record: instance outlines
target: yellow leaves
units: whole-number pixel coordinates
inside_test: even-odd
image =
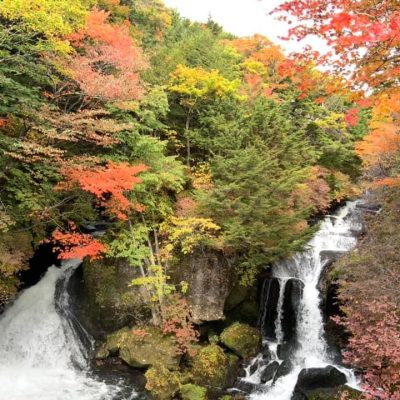
[[[213,184],[212,175],[210,169],[210,167],[208,163],[201,163],[194,167],[192,169],[192,184],[195,189],[197,189],[208,190],[212,188]]]
[[[231,81],[225,78],[216,70],[208,71],[200,67],[195,68],[191,68],[180,64],[171,75],[171,80],[168,89],[173,92],[186,96],[192,99],[194,104],[198,98],[211,97],[222,97],[230,95],[238,97],[237,92],[240,82],[237,80]]]
[[[89,7],[94,4],[93,0],[88,0],[84,1],[80,0],[2,0],[0,3],[0,15],[11,20],[22,20],[28,28],[34,31],[43,33],[49,38],[71,34],[76,29],[83,26]]]
[[[329,112],[325,117],[317,120],[315,122],[316,125],[323,129],[336,130],[344,131],[347,129],[347,125],[344,119],[344,113]]]
[[[167,249],[172,252],[172,250],[179,247],[180,251],[184,254],[188,254],[192,252],[197,245],[211,243],[212,241],[217,239],[217,235],[221,228],[217,225],[209,218],[203,218],[193,217],[189,218],[171,217],[170,219],[162,224],[160,228],[161,232],[168,237],[168,241],[166,245]]]
[[[264,76],[267,72],[265,67],[263,63],[259,61],[252,59],[246,59],[242,64],[242,68],[247,72],[252,74],[256,74],[262,76]]]
[[[373,98],[374,102],[374,106],[372,111],[371,128],[374,129],[378,128],[384,122],[388,123],[393,122],[398,122],[400,114],[400,92],[393,90],[388,90],[384,92],[377,95]]]

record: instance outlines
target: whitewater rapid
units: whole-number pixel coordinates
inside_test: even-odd
[[[66,285],[75,268],[79,265],[80,260],[72,260],[67,262],[60,268],[52,266],[38,284],[22,292],[12,305],[5,312],[0,319],[0,400],[112,400],[133,399],[136,395],[132,388],[132,395],[122,397],[120,385],[109,385],[97,378],[91,373],[86,350],[74,328],[69,309],[69,297],[66,289]]]
[[[325,337],[323,316],[320,307],[321,298],[318,286],[325,264],[322,256],[323,252],[344,253],[354,248],[357,242],[356,233],[361,231],[362,227],[358,220],[356,210],[357,202],[349,202],[335,215],[326,217],[321,224],[319,230],[308,244],[305,251],[294,254],[291,258],[277,263],[273,267],[273,277],[279,281],[279,297],[277,307],[277,316],[275,322],[275,334],[276,340],[265,340],[264,345],[268,347],[273,361],[284,362],[278,356],[276,350],[279,345],[284,344],[282,328],[283,298],[286,284],[289,279],[296,279],[302,282],[302,290],[296,318],[295,347],[289,357],[292,365],[291,371],[274,382],[272,380],[264,384],[260,382],[261,373],[266,366],[259,367],[252,375],[249,367],[246,371],[247,375],[243,380],[256,385],[259,389],[250,395],[251,400],[290,400],[297,382],[300,371],[305,368],[323,368],[329,365],[333,365],[347,376],[348,386],[357,387],[357,381],[352,371],[336,365],[333,357],[329,352]],[[268,314],[264,309],[261,321],[261,327],[265,323],[265,319]],[[252,363],[258,362],[263,356],[259,355]]]

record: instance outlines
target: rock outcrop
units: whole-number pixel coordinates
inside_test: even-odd
[[[154,327],[148,327],[144,330],[124,328],[108,336],[105,342],[101,345],[96,354],[96,359],[105,359],[111,356],[117,356],[127,364],[132,367],[142,369],[161,364],[170,370],[174,370],[178,369],[180,358],[176,351],[176,344],[173,337],[164,335],[160,330]]]
[[[236,278],[236,274],[233,266],[222,254],[215,251],[204,252],[199,250],[196,252],[183,257],[179,264],[174,275],[174,280],[178,282],[184,281],[188,283],[188,289],[187,298],[192,314],[195,323],[220,320],[224,318],[224,308],[225,302],[228,296],[235,284]]]

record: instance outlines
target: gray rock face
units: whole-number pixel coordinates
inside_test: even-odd
[[[174,275],[174,280],[178,282],[185,281],[189,284],[189,288],[187,296],[188,301],[195,323],[220,320],[224,318],[224,308],[225,302],[235,283],[236,279],[234,268],[223,255],[216,252],[198,252],[188,255],[183,259]]]

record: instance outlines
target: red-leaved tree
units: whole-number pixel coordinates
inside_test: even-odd
[[[122,25],[115,25],[108,22],[109,13],[95,8],[88,15],[85,28],[69,36],[70,41],[77,51],[66,66],[75,80],[87,96],[110,101],[123,101],[139,99],[143,92],[139,74],[147,65],[141,49],[135,45],[133,38],[129,35],[129,21]]]
[[[86,168],[76,168],[69,166],[64,167],[61,172],[65,176],[66,180],[57,186],[58,189],[69,189],[77,184],[81,189],[94,195],[98,201],[100,206],[104,207],[109,213],[122,220],[127,220],[129,212],[133,209],[139,212],[144,210],[142,205],[133,203],[125,196],[125,192],[133,190],[135,185],[143,181],[136,175],[141,172],[145,171],[149,168],[143,164],[133,166],[127,163],[116,164],[110,160],[106,167]]]

